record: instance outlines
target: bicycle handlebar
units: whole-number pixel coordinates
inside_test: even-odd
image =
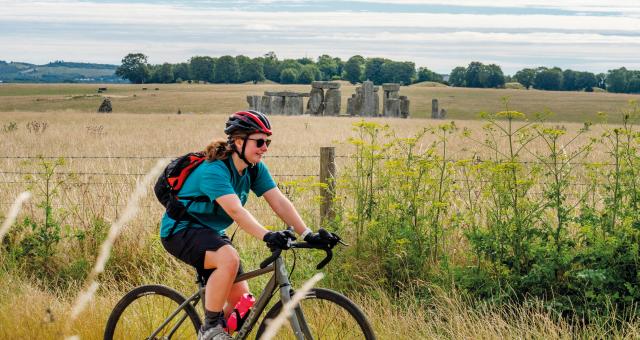
[[[289,244],[289,248],[299,248],[314,249],[325,250],[326,256],[316,267],[317,271],[321,269],[332,260],[333,254],[332,250],[333,246],[327,245],[317,245],[311,244],[307,242],[295,242]],[[272,254],[268,258],[261,262],[260,267],[262,269],[266,267],[273,262],[280,256],[283,249],[272,249]],[[345,244],[341,240],[340,243]]]

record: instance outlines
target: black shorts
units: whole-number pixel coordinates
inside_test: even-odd
[[[205,282],[215,269],[204,269],[204,260],[206,251],[216,251],[225,245],[229,245],[233,246],[230,239],[226,235],[220,236],[214,230],[205,227],[201,228],[192,228],[183,229],[169,237],[160,239],[164,247],[169,253],[182,261],[196,268],[198,274],[204,278]],[[240,264],[237,276],[243,273],[242,265]]]

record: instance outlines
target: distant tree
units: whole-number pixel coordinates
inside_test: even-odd
[[[487,87],[487,82],[489,74],[488,70],[483,63],[474,61],[469,64],[466,69],[465,76],[465,81],[466,87],[480,88]]]
[[[280,80],[281,69],[279,60],[274,52],[269,52],[264,55],[263,62],[263,67],[265,78],[275,82],[279,82]]]
[[[158,82],[161,83],[173,83],[174,81],[173,65],[168,63],[163,63],[159,68],[157,72],[158,72]]]
[[[630,71],[629,74],[628,78],[627,93],[640,93],[640,71]]]
[[[527,89],[529,89],[533,84],[536,74],[536,70],[531,68],[525,68],[515,73],[517,74],[514,75],[514,79],[521,84]]]
[[[123,78],[128,80],[133,83],[140,84],[145,82],[149,79],[150,75],[149,68],[147,60],[147,56],[141,53],[130,53],[122,59],[121,64],[116,70],[115,74]]]
[[[561,69],[557,68],[548,68],[542,67],[537,70],[536,76],[534,80],[534,88],[542,90],[560,90],[562,85],[562,73]]]
[[[628,72],[626,68],[622,66],[622,68],[611,70],[609,70],[606,79],[607,91],[612,92],[619,93],[623,93],[627,92],[628,78]]]
[[[214,82],[219,83],[234,83],[238,81],[239,75],[237,60],[233,57],[228,55],[219,58],[216,62],[214,72]]]
[[[381,58],[370,58],[366,60],[364,74],[364,80],[369,80],[379,85],[385,82],[384,76],[382,72],[382,65],[386,62],[391,60]]]
[[[575,91],[579,89],[577,85],[577,80],[578,72],[569,69],[562,71],[562,87],[561,85],[562,90],[569,91]]]
[[[212,82],[214,77],[215,59],[207,56],[195,56],[190,59],[190,67],[193,80],[201,81],[205,81]]]
[[[336,65],[336,74],[331,78],[335,79],[335,77],[339,77],[341,80],[344,69],[345,62],[341,60],[342,59],[338,57],[334,57],[333,59]]]
[[[590,72],[577,72],[576,79],[576,85],[577,89],[582,90],[589,92],[592,92],[594,87],[597,87],[597,80],[596,75]]]
[[[405,85],[411,84],[415,78],[415,64],[412,62],[400,62],[388,60],[383,63],[381,71],[382,75],[381,83],[399,83]]]
[[[304,65],[299,74],[297,78],[297,83],[304,84],[311,84],[312,81],[320,79],[321,73],[316,65],[312,64],[306,64],[308,65]]]
[[[280,64],[280,66],[282,70],[289,68],[294,69],[299,73],[303,66],[303,65],[298,62],[297,60],[293,59],[284,59]]]
[[[484,87],[495,88],[503,88],[505,84],[505,78],[500,66],[495,64],[491,64],[486,66],[486,71],[488,72],[488,76]]]
[[[305,58],[300,58],[295,60],[302,65],[314,64],[314,63],[313,59],[307,57],[303,57]]]
[[[421,67],[418,69],[417,76],[417,82],[423,82],[427,81],[434,82],[443,82],[443,78],[441,75],[434,72],[425,67]]]
[[[281,71],[280,78],[280,80],[279,80],[281,84],[293,84],[297,82],[298,75],[298,71],[294,68],[286,68]]]
[[[184,63],[179,63],[174,65],[173,70],[173,75],[175,80],[188,80],[192,79],[191,76],[190,68],[188,63],[182,62]]]
[[[597,87],[602,89],[606,89],[606,78],[608,76],[604,73],[600,73],[596,75],[596,85]]]
[[[454,68],[451,72],[449,78],[449,83],[453,86],[458,87],[462,87],[466,86],[465,73],[466,75],[466,68],[461,66]]]
[[[248,57],[243,55],[236,55],[235,58],[238,70],[238,75],[236,81],[237,82],[241,83],[249,81],[249,80],[244,77],[246,73],[245,69],[250,62],[251,62],[251,58]]]
[[[333,76],[338,74],[338,66],[334,58],[330,56],[325,54],[318,57],[317,66],[321,73],[321,80],[330,80]]]
[[[264,70],[263,65],[263,58],[254,58],[247,63],[240,71],[240,76],[243,82],[250,81],[257,82],[265,80]]]
[[[353,84],[355,84],[362,81],[363,71],[366,60],[360,55],[355,55],[350,58],[345,64],[344,69],[344,73],[343,78]]]

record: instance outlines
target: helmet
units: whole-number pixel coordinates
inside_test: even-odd
[[[226,123],[226,126],[224,132],[228,135],[232,135],[238,132],[244,132],[249,134],[256,133],[264,133],[268,135],[272,134],[270,123],[266,115],[257,111],[249,110],[247,111],[242,111],[236,112],[231,115]]]

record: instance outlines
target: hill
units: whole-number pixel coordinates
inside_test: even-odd
[[[19,62],[8,62],[0,60],[0,82],[41,83],[125,83],[126,81],[115,75],[116,65],[55,61],[47,64],[41,65]]]

